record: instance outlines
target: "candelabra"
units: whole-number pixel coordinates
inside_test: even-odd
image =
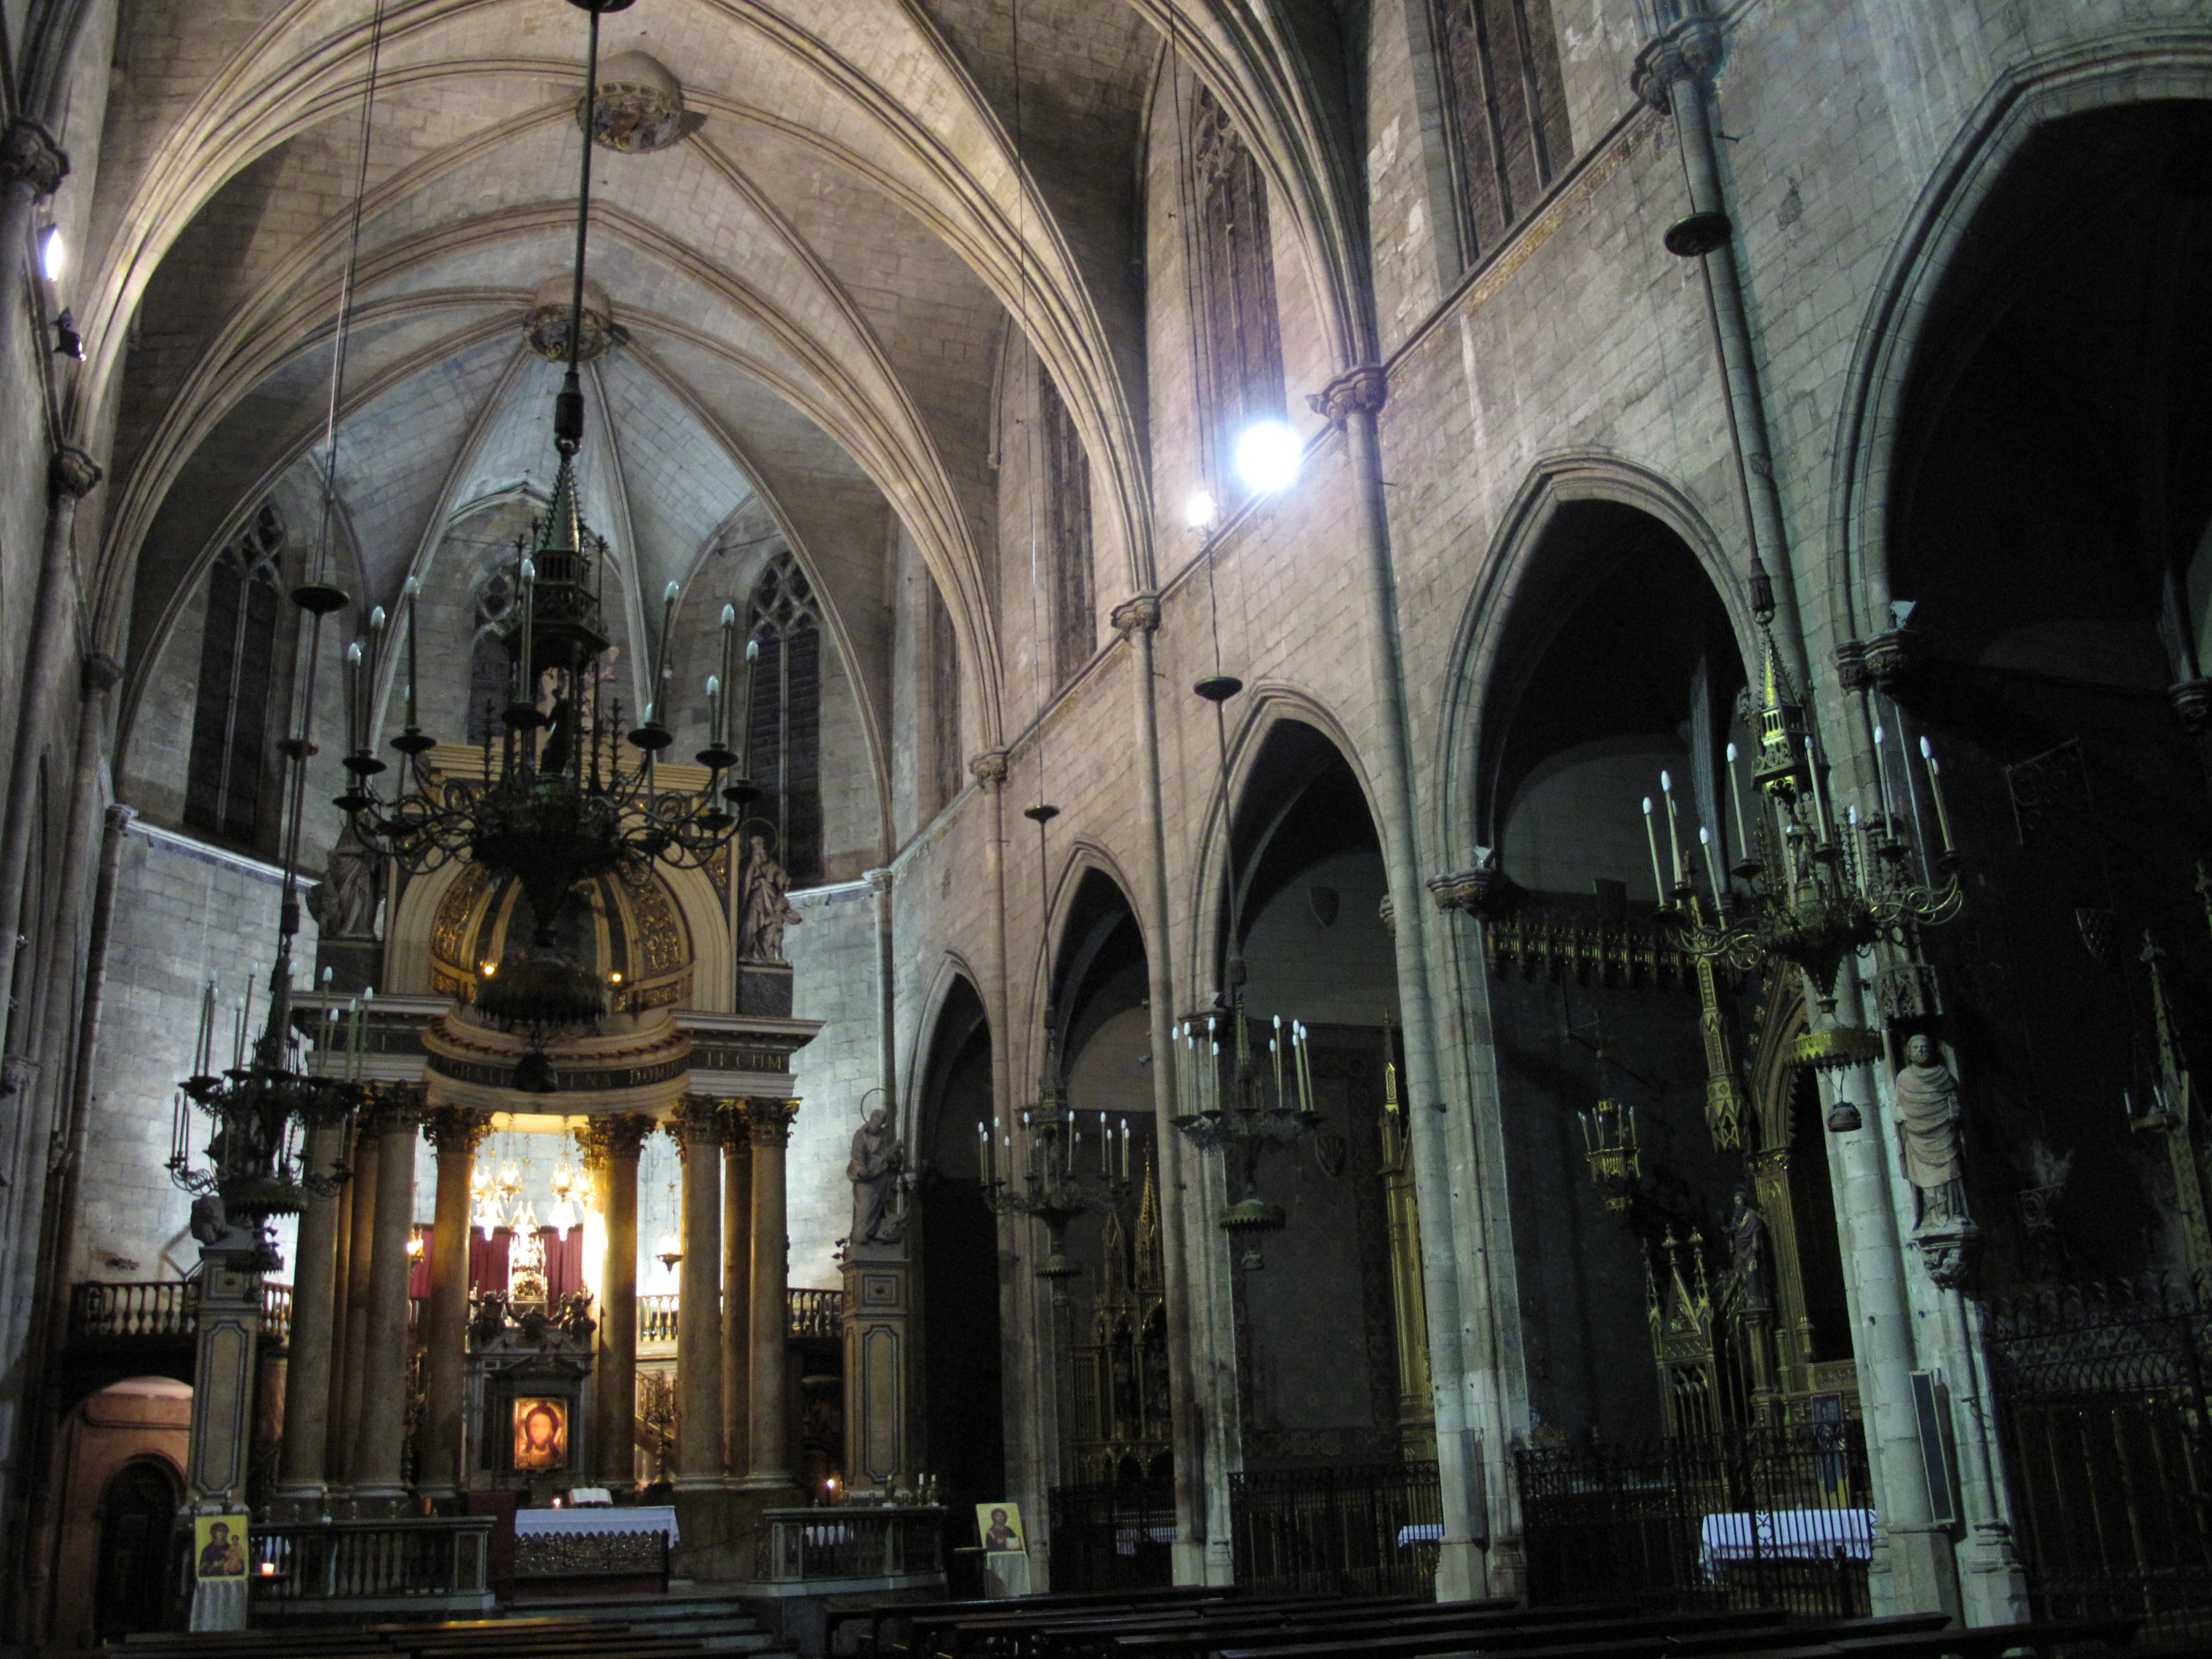
[[[1031,1217],[1045,1224],[1048,1251],[1036,1276],[1054,1281],[1078,1277],[1082,1271],[1066,1251],[1066,1229],[1079,1216],[1115,1209],[1125,1200],[1130,1187],[1130,1132],[1124,1119],[1117,1130],[1102,1113],[1094,1166],[1087,1167],[1083,1133],[1059,1079],[1059,1043],[1049,1010],[1047,1018],[1046,1054],[1036,1103],[1021,1112],[1021,1124],[1028,1131],[1027,1166],[1015,1181],[1000,1169],[1000,1158],[1012,1158],[1011,1136],[996,1146],[988,1125],[978,1127],[985,1199],[995,1214]]]
[[[1748,969],[1777,955],[1804,969],[1820,995],[1829,996],[1843,958],[1881,940],[1907,945],[1912,928],[1948,921],[1962,905],[1939,765],[1926,738],[1918,744],[1919,766],[1901,754],[1901,779],[1894,788],[1884,729],[1874,727],[1879,809],[1863,817],[1856,805],[1834,801],[1802,708],[1769,643],[1749,813],[1733,743],[1726,747],[1728,783],[1741,859],[1725,871],[1711,826],[1698,826],[1695,839],[1709,891],[1700,891],[1698,869],[1685,852],[1680,809],[1670,775],[1661,773],[1661,809],[1647,796],[1642,808],[1662,922],[1681,948],[1700,962]],[[1938,853],[1932,862],[1914,842],[1923,776],[1937,830]],[[1657,818],[1664,812],[1668,858],[1662,868]]]
[[[1304,1024],[1275,1017],[1267,1038],[1265,1064],[1253,1049],[1252,1023],[1244,1014],[1241,974],[1232,970],[1232,992],[1229,1007],[1188,1018],[1179,1025],[1179,1097],[1193,1103],[1194,1110],[1175,1119],[1176,1126],[1200,1150],[1219,1150],[1231,1167],[1231,1185],[1242,1190],[1218,1224],[1242,1245],[1241,1265],[1249,1269],[1261,1267],[1261,1237],[1285,1226],[1285,1212],[1258,1196],[1257,1182],[1261,1158],[1270,1150],[1290,1148],[1310,1137],[1323,1118],[1314,1108],[1309,1042]]]
[[[1618,1212],[1629,1209],[1642,1175],[1639,1146],[1633,1107],[1601,1097],[1593,1109],[1578,1112],[1591,1176],[1607,1211]]]

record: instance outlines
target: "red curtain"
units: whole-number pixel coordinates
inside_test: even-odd
[[[501,1228],[488,1239],[478,1228],[470,1229],[470,1291],[472,1297],[494,1290],[504,1295],[508,1285],[508,1254],[511,1233]]]
[[[586,1290],[583,1272],[583,1229],[579,1225],[563,1240],[554,1228],[541,1228],[539,1236],[544,1243],[550,1300],[555,1305],[568,1293]],[[470,1286],[472,1297],[491,1290],[505,1295],[508,1285],[512,1231],[500,1228],[487,1240],[479,1230],[472,1228],[470,1233]],[[421,1287],[410,1293],[428,1296],[428,1267],[417,1264],[416,1283]]]
[[[409,1297],[418,1300],[428,1297],[431,1287],[432,1227],[427,1224],[412,1226],[410,1238],[420,1243],[420,1250],[410,1260]]]

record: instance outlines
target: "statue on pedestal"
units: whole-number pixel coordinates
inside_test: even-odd
[[[374,941],[380,893],[380,857],[362,842],[349,821],[328,855],[324,879],[309,894],[308,907],[325,940]]]
[[[1734,1209],[1729,1226],[1730,1281],[1734,1290],[1736,1312],[1740,1316],[1771,1313],[1773,1304],[1766,1257],[1767,1226],[1747,1187],[1738,1186],[1734,1195]]]
[[[853,1138],[846,1176],[854,1185],[854,1218],[850,1243],[854,1246],[900,1243],[903,1239],[907,1219],[900,1198],[900,1183],[904,1170],[904,1151],[891,1118],[891,1108],[887,1101],[865,1119]]]
[[[742,877],[742,902],[739,919],[738,957],[741,963],[782,963],[785,927],[801,921],[800,914],[788,902],[789,875],[769,852],[765,836],[756,834],[748,836]]]
[[[1907,1043],[1905,1064],[1898,1070],[1894,1081],[1895,1122],[1899,1132],[1905,1170],[1920,1200],[1917,1224],[1923,1228],[1965,1219],[1959,1127],[1962,1115],[1957,1082],[1942,1059],[1930,1036],[1917,1033]]]

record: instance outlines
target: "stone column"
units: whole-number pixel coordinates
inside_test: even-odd
[[[722,1417],[726,1469],[740,1481],[750,1469],[750,1337],[752,1152],[743,1102],[725,1103],[724,1210],[722,1233]]]
[[[752,1206],[749,1468],[744,1484],[746,1490],[783,1491],[792,1486],[787,1354],[788,1341],[786,1158],[791,1124],[800,1103],[795,1100],[754,1099],[747,1102],[746,1113],[752,1149]]]
[[[488,1117],[465,1107],[442,1106],[428,1113],[422,1132],[436,1152],[435,1211],[431,1244],[431,1289],[425,1338],[423,1439],[417,1481],[422,1495],[435,1503],[455,1504],[466,1480],[462,1460],[465,1441],[463,1422],[469,1297],[471,1182],[473,1156],[490,1129]]]
[[[41,122],[19,115],[0,131],[0,269],[5,269],[11,281],[26,264],[27,243],[36,203],[53,194],[70,170],[70,160],[52,132]],[[12,295],[0,322],[0,361],[13,365],[17,360],[20,315],[27,308],[21,297]]]
[[[338,1252],[342,1269],[337,1279],[339,1323],[334,1343],[340,1369],[332,1380],[325,1456],[325,1479],[335,1485],[352,1480],[360,1422],[368,1319],[368,1276],[372,1250],[375,1201],[380,1160],[380,1143],[368,1122],[360,1121],[355,1127],[353,1168],[344,1194],[345,1225]]]
[[[635,1427],[636,1354],[637,1174],[641,1146],[654,1127],[651,1119],[637,1113],[594,1119],[575,1137],[597,1183],[605,1235],[605,1258],[602,1267],[589,1460],[598,1483],[613,1489],[629,1489],[635,1482]]]
[[[326,1194],[312,1194],[299,1223],[279,1482],[275,1494],[279,1515],[308,1520],[319,1515],[327,1497],[330,1404],[343,1285],[339,1274],[339,1242],[344,1221],[343,1186],[337,1186]],[[310,1173],[325,1177],[341,1160],[349,1130],[346,1123],[335,1123],[315,1128],[308,1135],[304,1162]]]
[[[374,1197],[361,1406],[350,1486],[353,1511],[363,1517],[401,1513],[410,1497],[403,1475],[407,1411],[409,1240],[414,1199],[414,1147],[419,1110],[419,1091],[386,1086],[372,1109],[371,1127],[378,1143],[377,1181]]]
[[[677,1457],[673,1484],[678,1492],[718,1490],[724,1485],[722,1445],[721,1235],[723,1116],[715,1102],[690,1096],[680,1103],[670,1127],[683,1155],[682,1249],[678,1348]]]

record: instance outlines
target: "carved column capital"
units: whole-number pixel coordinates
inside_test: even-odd
[[[1872,689],[1874,682],[1867,664],[1866,645],[1857,640],[1844,640],[1834,647],[1833,655],[1841,684],[1846,691],[1856,693]]]
[[[81,690],[87,696],[106,692],[119,683],[124,672],[120,664],[105,653],[93,652],[85,654],[81,663],[80,676]]]
[[[1341,425],[1353,414],[1378,415],[1388,398],[1388,373],[1378,365],[1361,365],[1350,370],[1330,383],[1309,403],[1334,424]]]
[[[1678,22],[1647,45],[1638,55],[1631,78],[1632,88],[1641,101],[1662,113],[1671,112],[1672,86],[1685,79],[1710,79],[1722,57],[1722,35],[1719,27],[1706,18],[1692,18]]]
[[[58,446],[49,458],[48,486],[52,496],[80,500],[98,484],[104,476],[102,470],[86,452],[71,445]]]
[[[48,128],[28,117],[18,117],[0,131],[0,184],[27,183],[34,198],[50,197],[70,171],[69,158]]]
[[[448,1152],[473,1155],[490,1133],[489,1115],[470,1108],[451,1105],[442,1105],[428,1109],[423,1115],[422,1128],[423,1137],[441,1157]]]
[[[1161,606],[1158,594],[1141,592],[1115,608],[1110,617],[1112,628],[1125,640],[1139,632],[1156,632],[1160,623]]]
[[[719,1103],[724,1121],[726,1147],[731,1154],[749,1157],[750,1149],[750,1103],[741,1098],[730,1098]]]
[[[975,756],[968,763],[971,774],[987,793],[994,793],[1004,786],[1008,774],[1008,754],[1004,750],[993,750]]]
[[[426,1091],[421,1084],[376,1083],[365,1085],[366,1099],[360,1112],[362,1133],[379,1136],[409,1130],[425,1121],[428,1112]]]
[[[796,1099],[750,1098],[744,1103],[746,1121],[751,1144],[757,1147],[782,1147],[788,1145],[792,1125],[801,1103]]]
[[[588,1173],[599,1174],[611,1162],[636,1163],[645,1141],[657,1127],[652,1118],[643,1114],[629,1113],[592,1118],[573,1133]]]
[[[721,1103],[710,1097],[687,1094],[677,1105],[666,1128],[686,1157],[696,1148],[719,1150],[726,1138],[727,1124]]]

